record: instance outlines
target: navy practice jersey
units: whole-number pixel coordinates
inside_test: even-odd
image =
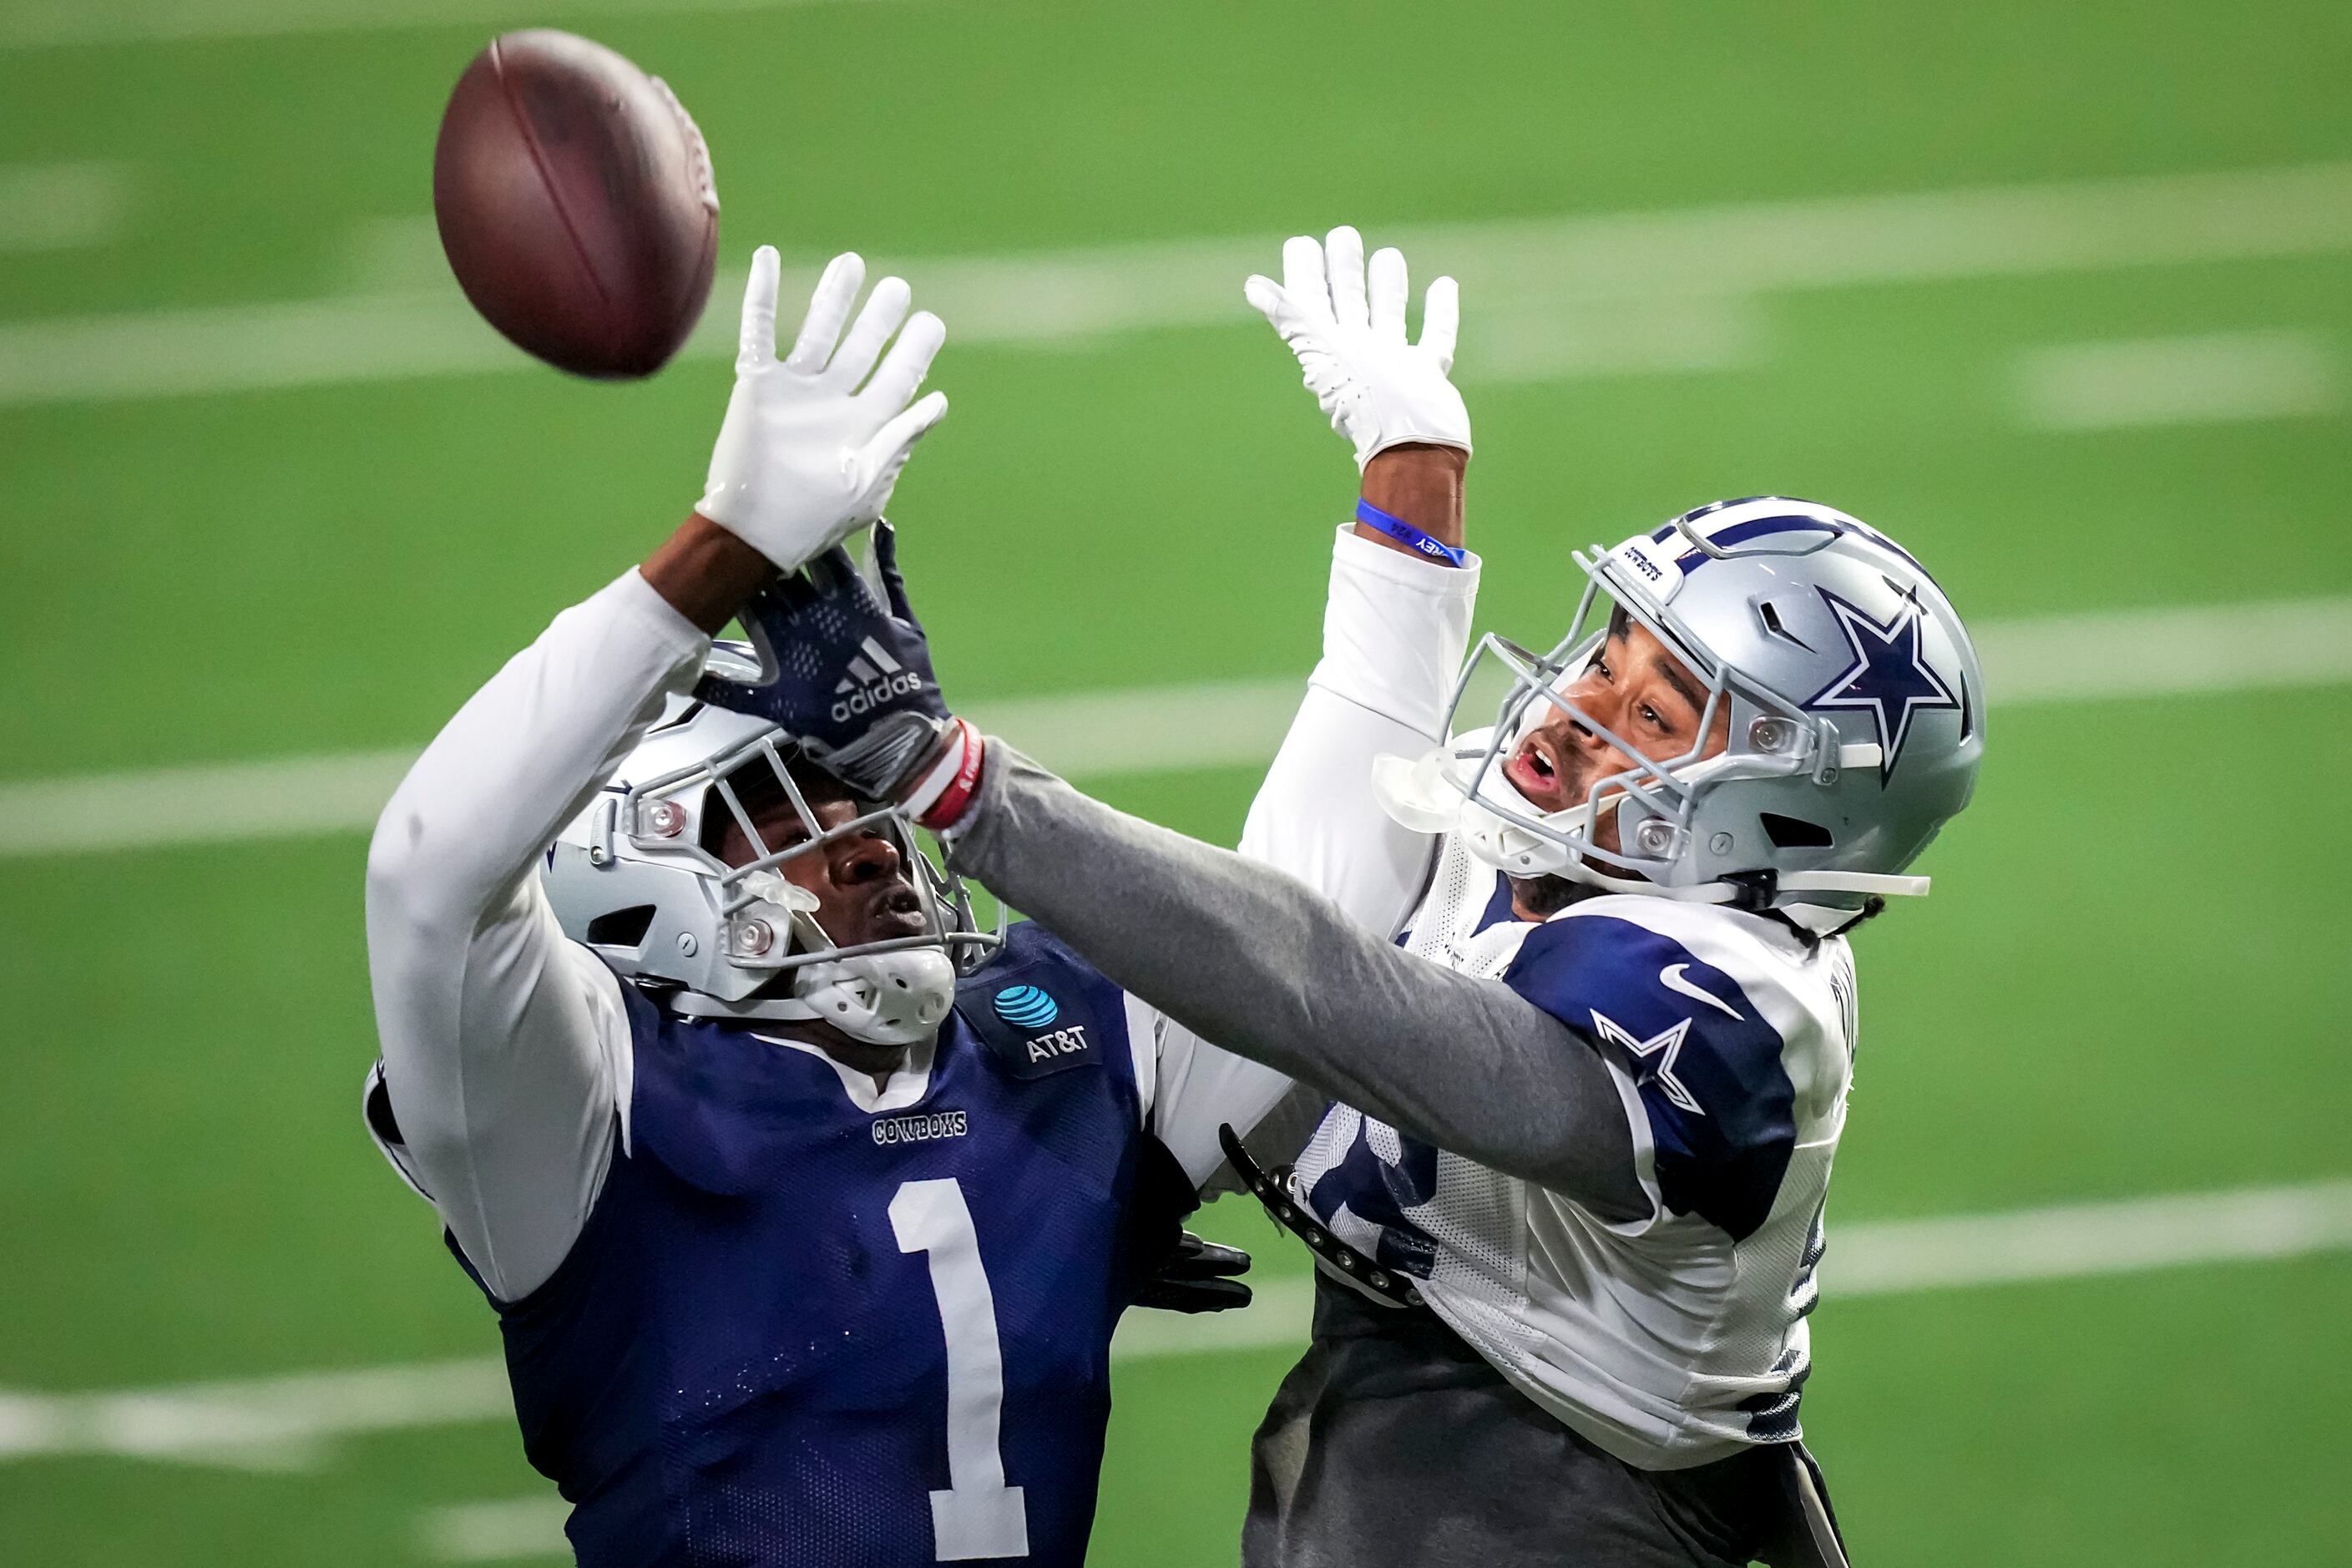
[[[1076,1565],[1088,1540],[1108,1405],[1108,1348],[1115,1322],[1192,1192],[1141,1126],[1121,993],[1034,924],[1016,925],[1002,954],[963,983],[919,1100],[888,1111],[860,1110],[826,1059],[759,1038],[750,1028],[667,1016],[628,985],[635,1079],[626,1134],[583,1232],[552,1279],[518,1303],[498,1304],[527,1455],[575,1506],[568,1529],[582,1564],[766,1564],[824,1568],[990,1559]]]

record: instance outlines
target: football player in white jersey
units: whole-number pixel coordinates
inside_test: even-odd
[[[1108,810],[950,717],[940,701],[835,742],[832,765],[860,789],[933,808],[964,871],[1051,925],[1103,973],[1207,1038],[1289,1073],[1332,1102],[1295,1172],[1267,1177],[1232,1142],[1244,1176],[1316,1246],[1321,1272],[1313,1345],[1282,1387],[1259,1435],[1244,1561],[1255,1564],[1842,1563],[1842,1550],[1797,1422],[1830,1168],[1843,1121],[1857,1027],[1850,931],[1895,895],[1926,891],[1908,866],[1969,799],[1983,742],[1983,687],[1966,632],[1946,596],[1912,555],[1850,516],[1816,503],[1765,497],[1702,508],[1573,563],[1584,584],[1568,634],[1540,656],[1489,637],[1462,676],[1446,742],[1374,764],[1390,822],[1355,852],[1420,858],[1431,874],[1390,942],[1284,876]],[[1409,443],[1470,448],[1443,360],[1405,342],[1403,263],[1385,251],[1366,273],[1352,230],[1291,242],[1283,282],[1249,285],[1360,460]],[[1454,546],[1371,506],[1359,519],[1443,566]],[[1488,665],[1509,679],[1494,722],[1464,731],[1465,692]],[[919,731],[931,743],[887,778],[872,763]],[[976,780],[968,803],[937,813],[941,779]]]

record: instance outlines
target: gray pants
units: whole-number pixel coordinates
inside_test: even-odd
[[[1575,1564],[1603,1568],[1738,1568],[1758,1558],[1774,1562],[1819,1561],[1790,1555],[1791,1533],[1802,1528],[1792,1496],[1799,1457],[1782,1446],[1763,1447],[1690,1470],[1640,1470],[1598,1449],[1532,1404],[1427,1309],[1383,1309],[1328,1280],[1318,1280],[1312,1346],[1283,1382],[1254,1442],[1252,1494],[1241,1555],[1246,1568],[1518,1568],[1522,1564]]]

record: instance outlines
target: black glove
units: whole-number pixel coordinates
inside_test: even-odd
[[[1252,1259],[1246,1251],[1205,1241],[1189,1231],[1180,1231],[1180,1241],[1157,1269],[1137,1290],[1135,1306],[1188,1313],[1221,1311],[1245,1307],[1252,1301],[1252,1289],[1238,1277],[1250,1268]]]
[[[875,525],[875,553],[888,601],[877,598],[841,546],[760,591],[741,612],[767,679],[757,686],[705,676],[695,693],[704,702],[772,721],[796,738],[808,756],[866,799],[884,799],[929,752],[951,718],[937,686],[925,633],[910,608],[895,559],[895,533],[886,522]]]

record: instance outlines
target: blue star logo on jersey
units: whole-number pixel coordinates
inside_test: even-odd
[[[1927,661],[1922,647],[1923,613],[1915,595],[1906,595],[1893,619],[1882,625],[1863,610],[1825,589],[1821,589],[1852,649],[1854,663],[1804,705],[1809,709],[1850,709],[1870,712],[1882,752],[1881,783],[1892,775],[1915,716],[1921,711],[1957,710],[1961,705]]]
[[[1595,1008],[1590,1012],[1599,1039],[1621,1047],[1640,1065],[1654,1057],[1660,1058],[1651,1076],[1671,1103],[1699,1116],[1706,1114],[1695,1097],[1675,1075],[1676,1059],[1693,1022],[1688,1016],[1648,1040],[1640,1039]]]
[[[1018,1027],[1030,1030],[1042,1029],[1053,1023],[1059,1014],[1059,1006],[1051,995],[1034,984],[1017,984],[996,993],[992,1001],[992,1007],[1000,1018]]]

